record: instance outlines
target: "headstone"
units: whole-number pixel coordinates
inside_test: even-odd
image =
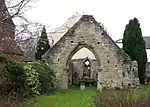
[[[80,85],[80,89],[83,90],[85,89],[85,83],[82,82]]]
[[[97,85],[97,90],[101,92],[102,92],[103,87],[102,83],[98,82]]]

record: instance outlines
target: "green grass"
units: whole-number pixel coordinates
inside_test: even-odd
[[[86,88],[85,90],[81,90],[78,88],[71,88],[73,89],[63,90],[58,90],[56,94],[52,95],[43,95],[36,98],[36,100],[30,100],[29,105],[26,106],[28,107],[92,107],[94,98],[95,97],[97,92],[96,89],[97,88]],[[141,85],[139,89],[135,90],[117,90],[119,91],[111,90],[104,90],[103,92],[107,98],[110,95],[108,94],[116,93],[117,96],[121,94],[123,92],[128,94],[128,97],[132,97],[132,99],[138,100],[143,99],[147,99],[147,97],[150,92],[150,85]],[[107,100],[106,102],[108,102]]]
[[[45,95],[41,96],[36,99],[36,102],[32,103],[32,106],[30,107],[91,107],[93,102],[93,98],[96,94],[96,88],[86,88],[85,90],[81,90],[77,88],[73,88],[75,89],[61,90],[56,93],[57,94],[47,96]]]
[[[115,90],[103,90],[102,93],[98,93],[96,97],[95,98],[95,103],[96,107],[150,107],[150,85],[143,85],[138,88],[137,86],[137,89],[131,89]]]

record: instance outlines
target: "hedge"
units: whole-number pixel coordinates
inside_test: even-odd
[[[41,94],[46,92],[54,87],[55,79],[55,75],[53,71],[47,63],[41,62],[36,62],[27,64],[25,63],[20,63],[15,61],[10,58],[3,55],[0,55],[0,94],[4,93],[8,93],[12,92],[18,94],[19,94],[24,97],[31,95],[33,95],[32,96]]]

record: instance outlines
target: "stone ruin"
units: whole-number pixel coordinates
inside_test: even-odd
[[[94,68],[98,66],[98,60],[91,59],[88,57],[80,59],[72,59],[69,64],[70,64],[69,67],[70,71],[69,69],[69,86],[75,85],[76,86],[80,85],[81,82],[83,82],[87,84],[88,85],[97,85],[97,79],[98,73],[96,69]]]
[[[57,85],[59,88],[66,89],[70,86],[75,85],[79,85],[85,83],[92,85],[96,85],[98,89],[102,87],[109,88],[115,88],[134,87],[138,85],[139,84],[137,68],[138,65],[137,65],[136,61],[132,61],[130,57],[121,49],[115,43],[104,29],[104,27],[99,24],[91,15],[83,15],[55,44],[53,47],[52,47],[42,56],[45,61],[49,63],[56,73],[57,81]],[[73,55],[82,48],[86,48],[90,50],[94,55],[96,59],[94,60],[91,59],[87,57],[83,59],[73,60],[72,59]]]

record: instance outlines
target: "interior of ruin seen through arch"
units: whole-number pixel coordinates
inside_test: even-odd
[[[85,83],[87,85],[96,85],[97,77],[97,72],[94,68],[94,66],[98,64],[98,63],[95,56],[94,55],[88,48],[82,47],[84,48],[82,48],[75,53],[72,57],[69,63],[69,68],[71,72],[70,73],[69,85],[73,85],[78,86],[82,83]]]

